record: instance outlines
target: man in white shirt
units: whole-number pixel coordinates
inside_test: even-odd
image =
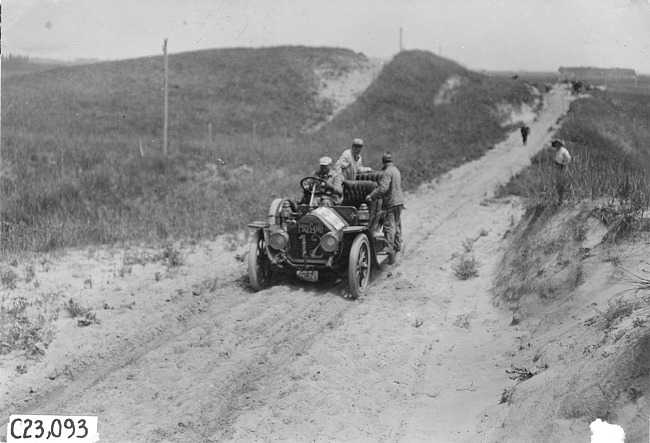
[[[566,148],[564,141],[559,139],[557,139],[552,142],[551,146],[555,148],[556,152],[554,158],[555,163],[559,169],[566,170],[571,160],[571,156]]]
[[[355,138],[350,149],[345,150],[337,161],[334,167],[334,170],[343,176],[345,180],[356,180],[357,173],[370,172],[371,168],[362,166],[362,159],[360,154],[364,144],[363,139]]]

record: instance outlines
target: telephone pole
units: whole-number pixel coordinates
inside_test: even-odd
[[[168,142],[169,144],[168,135],[168,66],[167,43],[167,38],[165,38],[163,43],[164,63],[164,116],[163,139],[163,151],[165,158],[168,153]]]

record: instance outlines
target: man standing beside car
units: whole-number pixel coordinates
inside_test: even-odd
[[[383,205],[386,209],[386,213],[384,221],[384,230],[387,246],[382,250],[390,255],[399,252],[402,248],[401,218],[401,214],[404,204],[404,199],[401,187],[401,174],[399,170],[393,163],[393,155],[389,152],[382,154],[383,173],[378,186],[373,192],[366,197],[366,201],[370,202],[379,198],[383,198]]]
[[[357,173],[370,172],[371,168],[362,166],[362,159],[360,154],[364,144],[363,140],[359,138],[355,138],[352,143],[352,147],[344,151],[334,166],[334,170],[343,176],[345,180],[356,180]]]

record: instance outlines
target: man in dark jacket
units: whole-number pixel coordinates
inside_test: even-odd
[[[529,134],[530,136],[531,131],[530,127],[526,125],[523,125],[520,130],[521,132],[523,143],[524,147],[527,143],[527,141]]]
[[[393,162],[393,156],[389,151],[382,155],[383,173],[378,186],[365,200],[370,201],[380,198],[383,198],[383,205],[386,209],[386,214],[384,222],[384,231],[387,245],[384,251],[390,254],[394,254],[402,249],[401,214],[404,204],[404,199],[401,187],[401,176],[400,172]]]

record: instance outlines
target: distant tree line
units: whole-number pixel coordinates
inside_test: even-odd
[[[636,73],[633,69],[615,68],[606,68],[584,67],[559,67],[559,73],[564,76],[577,77],[597,77],[620,78],[636,78]]]
[[[7,63],[16,64],[25,63],[29,63],[29,56],[25,55],[16,55],[12,54],[6,55],[2,54],[1,57],[1,63],[3,64]]]

